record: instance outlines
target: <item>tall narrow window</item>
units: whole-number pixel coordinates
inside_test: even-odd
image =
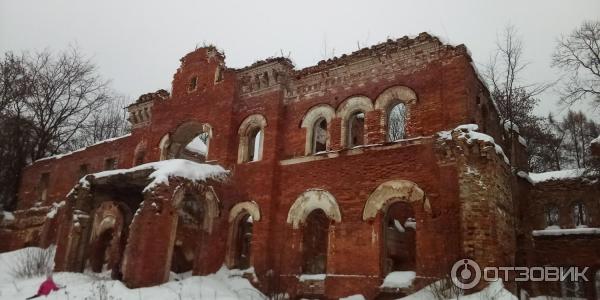
[[[406,109],[404,103],[399,103],[394,106],[390,109],[388,116],[388,141],[397,141],[403,139],[405,135]]]
[[[585,206],[583,203],[578,201],[573,206],[573,222],[576,228],[577,227],[583,227],[587,226],[587,218]]]
[[[414,271],[416,266],[416,242],[415,238],[416,232],[416,223],[412,207],[409,203],[403,202],[394,202],[387,210],[382,221],[383,229],[383,246],[384,254],[382,258],[382,269],[385,274],[395,271]]]
[[[188,91],[190,92],[195,90],[197,86],[197,77],[195,76],[191,78],[188,86]]]
[[[43,173],[40,178],[39,187],[39,200],[43,202],[47,200],[49,184],[49,180],[50,174],[48,173]]]
[[[546,221],[546,226],[549,227],[559,227],[559,211],[557,207],[553,205],[546,207],[545,217]]]
[[[327,122],[325,118],[319,118],[315,123],[313,127],[313,131],[312,140],[313,138],[312,147],[312,153],[322,152],[327,150],[327,138],[328,134],[327,129]]]
[[[364,134],[365,116],[364,112],[359,111],[354,113],[350,116],[348,122],[348,147],[353,148],[351,147],[359,146],[364,144]]]
[[[262,132],[262,128],[256,128],[252,130],[251,129],[248,139],[248,161],[259,161],[261,158]]]
[[[237,226],[235,233],[234,241],[235,245],[234,262],[234,267],[240,269],[246,269],[250,267],[251,244],[253,231],[253,220],[251,214],[246,214],[238,219]]]
[[[320,209],[314,210],[307,216],[303,234],[303,266],[302,270],[304,274],[326,274],[328,242],[329,225],[330,221],[324,211]]]

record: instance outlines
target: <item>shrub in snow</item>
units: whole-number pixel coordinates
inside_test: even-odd
[[[84,300],[113,300],[122,299],[120,298],[116,298],[113,296],[109,294],[109,289],[107,285],[109,283],[105,280],[99,280],[95,282],[92,285],[90,290],[91,292],[89,296],[84,298]]]
[[[6,261],[10,275],[14,278],[18,279],[38,277],[51,273],[54,267],[54,255],[56,250],[56,246],[52,245],[46,249],[36,248],[32,247],[23,249],[16,254],[10,261]]]

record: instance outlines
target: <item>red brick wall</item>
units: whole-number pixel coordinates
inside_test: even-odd
[[[421,276],[443,276],[453,262],[464,254],[461,245],[459,183],[459,170],[454,163],[440,163],[434,152],[434,143],[430,136],[441,130],[451,129],[460,124],[475,122],[483,124],[476,98],[485,89],[475,75],[464,46],[450,47],[425,36],[416,39],[399,41],[398,56],[379,55],[381,62],[370,61],[367,68],[357,63],[370,50],[381,54],[376,46],[336,61],[299,71],[291,71],[289,80],[255,92],[241,92],[244,84],[238,77],[241,72],[251,72],[252,68],[241,70],[225,69],[222,82],[214,83],[214,73],[224,58],[209,48],[201,48],[185,56],[173,80],[172,95],[168,100],[154,100],[150,125],[134,129],[131,136],[90,147],[62,158],[39,161],[26,168],[21,186],[19,208],[30,208],[36,201],[36,186],[42,173],[51,172],[48,203],[61,201],[78,180],[79,164],[90,163],[90,172],[101,171],[106,157],[117,157],[119,169],[133,166],[133,155],[136,145],[145,141],[148,148],[145,161],[159,160],[159,142],[166,133],[173,133],[183,122],[192,121],[210,124],[213,129],[208,158],[233,172],[227,187],[215,186],[222,203],[221,216],[216,222],[217,232],[204,238],[197,257],[196,273],[212,273],[222,265],[228,228],[227,217],[229,210],[235,203],[252,200],[259,204],[262,219],[254,224],[254,238],[252,242],[252,261],[260,281],[259,286],[273,290],[287,289],[294,292],[301,264],[301,229],[295,230],[285,222],[290,206],[300,194],[310,188],[322,188],[333,194],[341,210],[342,222],[331,224],[328,273],[335,274],[327,278],[326,291],[329,297],[346,296],[353,293],[363,293],[370,297],[376,295],[382,280],[380,266],[380,218],[366,222],[362,220],[362,212],[369,195],[383,182],[398,179],[413,181],[425,192],[433,208],[429,214],[417,208],[417,273]],[[330,126],[332,153],[304,158],[306,132],[300,125],[307,111],[317,104],[330,104],[335,110],[349,97],[358,95],[367,96],[373,102],[387,88],[401,85],[415,90],[418,100],[410,105],[407,138],[411,140],[344,151],[340,145],[341,117],[334,118]],[[262,161],[237,164],[238,129],[243,120],[251,114],[262,114],[266,120]],[[367,112],[366,123],[368,142],[379,143],[385,141],[378,121],[382,111]],[[141,228],[133,228],[129,240],[150,255],[164,256],[163,249],[154,249]],[[129,261],[130,272],[146,272],[150,266]],[[337,66],[348,71],[342,77],[328,78]],[[197,75],[197,89],[188,93],[189,79]],[[169,232],[157,230],[151,236],[168,238]],[[148,218],[147,222],[170,222],[165,218]],[[323,78],[322,83],[306,87],[315,78]],[[135,283],[156,282],[158,277],[145,279]],[[403,48],[404,43],[413,44],[414,48]]]

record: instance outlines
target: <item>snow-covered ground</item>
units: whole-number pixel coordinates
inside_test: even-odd
[[[205,276],[172,276],[173,281],[154,287],[134,289],[129,289],[121,282],[104,278],[100,275],[62,272],[54,274],[54,281],[58,284],[66,287],[50,294],[46,299],[111,299],[116,300],[121,299],[125,300],[134,299],[166,300],[173,299],[246,299],[250,300],[267,299],[263,294],[252,286],[248,280],[240,276],[241,272],[227,269],[223,267],[217,273]],[[11,275],[14,262],[24,250],[20,250],[0,254],[0,300],[24,299],[35,294],[41,282],[45,280],[44,276],[25,279],[16,279]]]

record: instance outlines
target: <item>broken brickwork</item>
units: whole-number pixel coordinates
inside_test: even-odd
[[[425,32],[414,38],[392,40],[297,71],[286,58],[270,58],[238,70],[226,67],[224,54],[213,47],[199,48],[184,56],[174,76],[170,94],[163,90],[145,95],[128,107],[133,128],[131,134],[66,154],[39,160],[24,170],[15,220],[0,220],[0,250],[5,251],[31,245],[57,244],[56,270],[108,269],[130,287],[157,285],[168,279],[169,271],[192,270],[194,274],[210,274],[222,266],[252,265],[257,276],[253,283],[266,294],[287,293],[293,297],[307,296],[333,299],[359,293],[370,299],[386,294],[400,295],[410,293],[437,279],[446,277],[454,261],[469,256],[484,265],[509,264],[527,260],[534,248],[520,245],[535,220],[523,216],[539,213],[527,205],[535,189],[512,174],[524,168],[525,146],[512,142],[512,149],[505,148],[507,135],[486,88],[477,75],[465,45],[448,46]],[[114,165],[117,169],[129,169],[140,164],[181,157],[205,164],[217,164],[230,171],[227,181],[192,182],[182,177],[171,177],[167,183],[147,190],[149,172],[143,171],[97,178],[94,174]],[[410,221],[415,233],[402,241],[412,262],[390,264],[385,240],[390,218],[387,210],[397,203],[411,208]],[[384,291],[380,286],[388,272],[413,267],[418,277],[410,288]],[[458,129],[442,137],[441,133],[471,122],[507,151],[498,153],[493,142],[465,140]],[[390,109],[401,103],[406,109],[401,140],[389,140]],[[208,150],[200,155],[189,154],[186,144],[201,136]],[[329,220],[325,227],[313,226],[316,209]],[[362,145],[351,145],[348,136],[362,134]],[[319,271],[327,274],[304,281],[302,274]],[[540,190],[536,198],[556,191]],[[311,241],[313,232],[319,232],[319,241]],[[312,144],[319,137],[320,152]],[[350,123],[351,116],[360,117],[359,122]],[[48,215],[50,209],[56,210],[51,219]]]

